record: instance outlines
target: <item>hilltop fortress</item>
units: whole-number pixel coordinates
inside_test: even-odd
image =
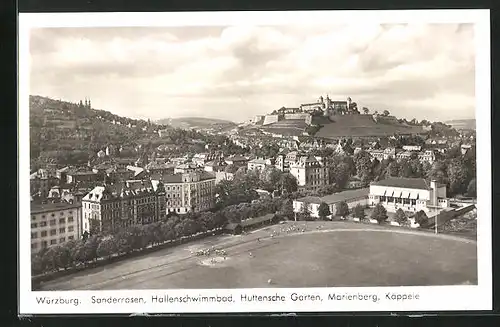
[[[328,117],[334,115],[361,114],[359,113],[357,106],[358,105],[349,98],[345,101],[334,101],[330,99],[328,95],[326,97],[320,96],[317,102],[301,104],[299,107],[291,108],[283,107],[268,115],[259,115],[254,117],[253,122],[255,124],[266,126],[284,120],[303,120],[307,125],[312,125],[312,116],[323,116]]]
[[[255,116],[251,124],[265,133],[276,137],[293,136],[312,136],[329,139],[346,136],[353,137],[376,137],[394,135],[406,135],[419,134],[425,132],[421,126],[411,126],[400,121],[386,111],[379,115],[376,111],[368,114],[368,109],[363,108],[363,114],[358,109],[358,105],[348,97],[346,101],[335,101],[326,96],[321,96],[316,102],[303,104],[295,108],[283,107],[267,115]]]

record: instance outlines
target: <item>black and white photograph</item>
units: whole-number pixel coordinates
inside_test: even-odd
[[[196,13],[188,23],[181,12],[167,23],[157,15],[144,13],[106,18],[106,14],[74,14],[57,21],[63,14],[28,16],[20,37],[20,66],[20,142],[28,147],[20,160],[20,229],[21,283],[30,299],[26,311],[74,312],[126,308],[150,307],[157,311],[186,310],[245,311],[307,310],[336,311],[346,301],[347,310],[404,310],[441,308],[486,309],[491,305],[491,217],[489,49],[489,27],[488,12],[459,10],[433,15],[399,12],[352,13],[352,21],[339,12],[288,12],[273,22],[278,13]],[[486,24],[472,21],[486,16]],[[480,56],[488,61],[479,68]],[[90,294],[87,301],[76,294]],[[485,25],[488,33],[477,33]],[[85,15],[97,17],[85,21]]]

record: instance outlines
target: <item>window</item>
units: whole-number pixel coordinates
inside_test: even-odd
[[[64,218],[60,218],[59,220],[59,224],[65,224],[66,223],[66,219]]]
[[[53,217],[55,217],[55,214],[53,213],[50,215]]]
[[[57,231],[56,229],[51,229],[50,232],[51,237],[52,236],[56,235]]]
[[[34,215],[32,216],[31,217],[32,220],[36,220],[36,216]]]
[[[63,216],[64,214],[64,212],[60,212],[60,216]]]
[[[38,245],[38,243],[32,243],[31,245],[31,249],[37,249]]]
[[[74,238],[74,236],[70,236],[69,235],[68,240],[73,240]]]
[[[69,226],[68,228],[68,232],[73,232],[74,230],[74,226]],[[85,228],[87,228],[87,224],[85,224]]]
[[[59,233],[62,234],[60,233],[65,233],[66,231],[67,230],[63,227],[59,229]]]
[[[55,226],[56,225],[56,221],[57,220],[53,219],[52,220],[51,219],[49,223],[50,225],[51,226]]]
[[[66,241],[65,238],[66,237],[63,237],[59,239],[59,243],[64,243]]]
[[[47,231],[41,231],[41,237],[46,237],[47,235]]]
[[[37,228],[38,226],[38,224],[36,223],[32,223],[31,226],[31,228]]]
[[[44,215],[42,215],[42,219],[45,219],[47,217]]]
[[[46,248],[48,244],[47,245],[47,241],[42,241],[41,243],[41,247],[44,248]]]
[[[54,245],[57,244],[57,239],[54,239],[50,240],[50,245]]]
[[[36,232],[32,232],[31,234],[31,238],[34,239],[36,239],[38,237],[38,233]]]
[[[74,218],[72,217],[68,217],[68,221],[67,219],[68,223],[72,223],[74,220]]]

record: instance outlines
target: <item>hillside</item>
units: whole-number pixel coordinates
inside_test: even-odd
[[[357,115],[344,115],[330,116],[329,123],[323,122],[323,126],[314,136],[325,138],[350,137],[373,137],[388,136],[396,134],[410,134],[425,133],[424,129],[420,126],[411,126],[399,123],[396,119],[390,119],[380,118],[376,122],[371,115],[366,115],[361,114]]]
[[[134,144],[136,140],[146,137],[151,134],[153,128],[148,122],[119,116],[103,110],[94,109],[87,106],[40,96],[30,96],[30,155],[33,160],[38,159],[56,161],[63,156],[70,161],[84,162],[97,151],[110,144],[117,145],[123,145]]]
[[[476,120],[474,119],[461,119],[459,120],[454,120],[446,121],[445,123],[452,126],[454,128],[458,130],[475,130],[476,128]]]
[[[237,126],[237,124],[233,122],[227,120],[210,118],[196,117],[183,117],[181,118],[169,118],[158,120],[157,123],[162,124],[169,125],[173,127],[187,129],[192,129],[190,128],[199,129],[220,129],[233,128]]]

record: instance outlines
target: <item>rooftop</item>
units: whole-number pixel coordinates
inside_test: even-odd
[[[382,180],[376,182],[372,182],[371,185],[374,185],[392,187],[408,188],[417,189],[423,189],[427,190],[431,188],[430,187],[426,180],[422,178],[390,178]]]
[[[323,202],[330,204],[334,204],[342,201],[346,201],[352,199],[364,197],[369,195],[369,188],[362,188],[364,189],[349,190],[329,195],[322,197],[318,197],[310,196],[301,198],[296,201],[305,202],[319,204]]]
[[[48,203],[44,204],[34,203],[31,204],[31,213],[34,214],[39,213],[56,211],[72,209],[73,208],[77,208],[81,207],[81,203],[77,202],[72,204],[64,202],[59,202],[61,203]]]

